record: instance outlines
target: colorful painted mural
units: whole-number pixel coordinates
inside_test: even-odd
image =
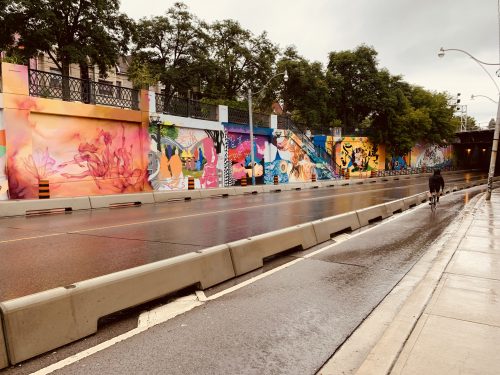
[[[272,184],[274,180],[274,176],[278,176],[279,183],[300,182],[311,181],[312,175],[315,174],[319,180],[322,177],[318,175],[318,170],[321,174],[327,166],[321,165],[317,169],[317,166],[311,159],[309,155],[303,149],[301,140],[295,134],[290,131],[279,131],[273,138],[270,147],[269,153],[271,161],[265,163],[265,173],[264,180],[266,184]]]
[[[6,142],[5,131],[2,127],[2,121],[0,118],[0,200],[7,200],[9,196],[8,191],[8,182],[6,172]],[[0,111],[0,117],[2,114]]]
[[[386,156],[385,169],[388,170],[401,170],[409,168],[410,165],[408,161],[410,158],[410,154],[403,156]]]
[[[231,172],[232,184],[239,185],[242,177],[252,178],[252,174],[250,136],[248,126],[230,124],[226,124],[225,127],[227,133],[228,145],[228,160],[231,165]],[[265,160],[269,157],[265,157],[266,151],[268,149],[269,139],[272,135],[272,129],[254,128],[254,160],[255,164],[253,170],[254,170],[256,183],[260,184],[264,183],[264,178]]]
[[[411,150],[411,167],[435,167],[442,168],[452,166],[453,162],[453,146],[441,147],[436,145],[422,144],[418,144]]]
[[[343,137],[341,141],[336,146],[336,158],[337,164],[341,166],[344,170],[347,169],[351,173],[367,172],[368,171],[382,169],[385,162],[385,149],[377,145],[373,144],[365,137]]]
[[[149,179],[155,190],[176,190],[188,188],[188,177],[193,177],[195,181],[195,188],[211,188],[223,186],[224,152],[226,142],[223,131],[203,130],[163,125],[161,129],[161,152],[157,152],[157,141],[152,133],[150,155],[155,159]]]
[[[101,120],[49,115],[33,114],[28,121],[12,121],[19,127],[27,127],[22,131],[7,131],[7,138],[10,145],[16,145],[7,150],[9,175],[10,197],[15,199],[30,198],[37,198],[39,179],[49,179],[51,197],[60,197],[84,195],[111,194],[149,190],[144,156],[140,146],[143,142],[144,136],[140,126]],[[12,113],[23,116],[23,112]]]
[[[38,184],[41,179],[49,179],[51,197],[67,197],[85,195],[114,194],[152,190],[147,181],[147,152],[149,141],[146,125],[142,123],[141,111],[134,111],[113,107],[92,105],[76,102],[70,102],[29,96],[28,77],[28,68],[24,66],[2,63],[3,83],[3,103],[2,118],[4,143],[7,147],[2,149],[5,153],[10,199],[38,198]],[[141,98],[142,109],[149,107],[147,95]]]

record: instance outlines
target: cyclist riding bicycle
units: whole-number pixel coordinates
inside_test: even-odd
[[[439,202],[440,190],[444,190],[444,185],[445,185],[443,177],[442,177],[439,169],[435,169],[433,174],[429,179],[429,190],[432,196],[433,193],[437,193],[436,196],[437,202]],[[431,197],[430,196],[429,201],[431,201]]]

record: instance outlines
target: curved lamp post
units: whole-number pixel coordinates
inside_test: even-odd
[[[480,60],[476,58],[469,53],[463,50],[459,49],[444,49],[442,46],[438,54],[439,57],[444,57],[446,51],[454,51],[461,52],[467,55],[477,63],[489,77],[494,84],[498,94],[499,98],[497,109],[497,112],[495,128],[493,140],[489,171],[488,176],[488,180],[486,196],[485,195],[486,200],[491,200],[491,194],[497,154],[500,129],[500,89],[496,82],[491,75],[485,68],[484,65],[500,65],[499,63],[487,63]],[[500,70],[498,70],[496,75],[500,75]],[[500,26],[500,18],[499,20],[499,28]],[[499,1],[499,7],[500,5],[500,0]],[[499,14],[500,17],[500,11]]]
[[[472,94],[471,96],[471,100],[473,100],[477,97],[482,97],[487,99],[496,104],[498,104],[498,102],[491,98],[485,95],[476,95]]]
[[[250,87],[248,90],[248,106],[249,116],[250,138],[250,143],[251,151],[250,149],[251,163],[252,181],[252,185],[255,185],[255,170],[254,166],[255,162],[254,147],[253,121],[253,113],[252,96],[252,92]],[[271,77],[265,85],[257,92],[253,95],[259,95],[269,84],[273,79],[283,74],[285,83],[288,79],[288,74],[286,68],[285,71],[281,73],[278,73]]]

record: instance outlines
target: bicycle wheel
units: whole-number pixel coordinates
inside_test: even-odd
[[[436,207],[437,199],[435,195],[433,195],[431,199],[431,211],[434,212],[436,211]]]

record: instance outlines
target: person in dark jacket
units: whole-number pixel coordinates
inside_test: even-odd
[[[443,177],[442,177],[439,169],[435,169],[433,174],[429,179],[429,190],[431,194],[435,192],[437,193],[437,202],[439,202],[440,190],[444,190],[444,185],[445,185]]]

